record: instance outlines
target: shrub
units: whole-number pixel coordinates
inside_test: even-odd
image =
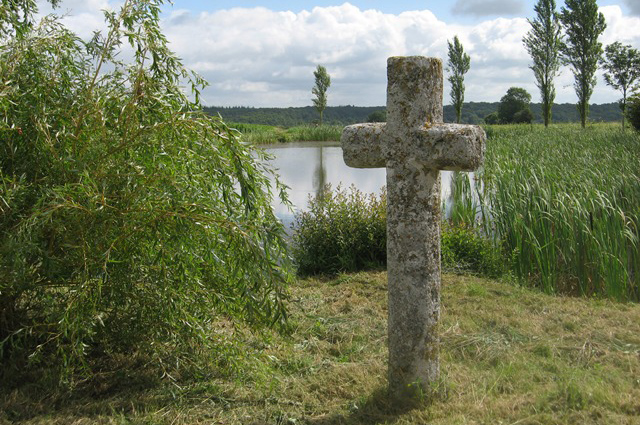
[[[297,213],[294,222],[294,258],[302,275],[317,274],[330,274],[386,267],[386,190],[378,198],[374,194],[364,195],[353,186],[348,191],[340,187],[333,191],[327,186],[321,196],[311,198],[309,202],[309,210]],[[500,249],[496,249],[491,240],[484,237],[476,230],[463,224],[455,225],[444,222],[442,229],[442,254],[443,268],[450,271],[475,273],[490,277],[499,277],[504,270]]]
[[[494,125],[499,123],[499,119],[500,120],[497,112],[493,112],[485,116],[484,120],[485,124],[490,125]]]
[[[498,116],[501,124],[531,122],[533,116],[530,111],[530,106],[531,96],[525,89],[517,87],[511,87],[501,99],[498,109]],[[528,110],[528,112],[523,112]]]
[[[636,131],[640,131],[640,93],[635,93],[627,99],[626,112],[625,112],[628,119],[631,124]]]
[[[475,229],[466,225],[454,225],[444,221],[442,229],[441,245],[442,265],[443,269],[447,271],[473,273],[493,278],[500,277],[506,269],[503,257],[500,249],[496,248],[491,240],[483,236]]]
[[[326,186],[322,194],[309,200],[309,210],[297,213],[294,222],[293,249],[294,259],[297,264],[299,273],[303,275],[316,274],[330,274],[382,267],[386,266],[386,194],[384,190],[378,198],[375,194],[365,195],[353,186],[348,191],[339,186],[334,193],[330,186]]]
[[[367,120],[368,123],[371,123],[386,122],[387,118],[387,115],[386,110],[377,110],[368,115]]]
[[[239,141],[239,134],[201,111],[198,96],[204,82],[188,73],[170,51],[159,29],[160,0],[125,0],[119,13],[105,12],[109,28],[107,35],[97,35],[87,44],[62,27],[56,18],[48,17],[39,25],[0,33],[0,349],[0,381],[7,368],[44,365],[62,381],[90,373],[96,356],[106,360],[137,353],[167,372],[206,365],[234,341],[234,332],[212,332],[219,322],[259,327],[283,322],[288,272],[284,230],[273,215],[267,168]],[[128,41],[135,55],[131,64],[118,61],[120,44]],[[191,101],[180,87],[189,81],[195,101]]]
[[[514,115],[513,120],[514,123],[518,123],[520,124],[524,123],[531,124],[534,118],[533,114],[529,108],[518,111],[518,112]]]

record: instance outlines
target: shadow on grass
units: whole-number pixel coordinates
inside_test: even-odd
[[[34,420],[43,417],[48,417],[47,424],[70,423],[80,418],[88,419],[116,415],[126,416],[137,411],[144,410],[150,406],[157,406],[170,402],[170,396],[158,392],[160,381],[155,374],[136,371],[121,370],[107,376],[98,374],[88,381],[81,383],[72,389],[66,389],[57,385],[55,381],[35,372],[30,374],[24,373],[18,374],[0,384],[0,424]]]
[[[389,395],[386,387],[381,387],[376,390],[361,404],[354,404],[349,413],[344,414],[328,415],[308,420],[308,425],[375,425],[393,422],[402,416],[409,413],[414,410],[428,408],[431,402],[426,399],[417,397],[405,399],[399,399]]]

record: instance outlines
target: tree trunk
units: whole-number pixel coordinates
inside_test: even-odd
[[[622,111],[622,127],[623,133],[626,129],[625,130],[625,125],[626,105],[626,90],[623,91],[623,92]]]

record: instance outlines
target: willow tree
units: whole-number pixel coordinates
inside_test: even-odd
[[[606,28],[606,22],[603,14],[599,12],[596,0],[565,0],[565,7],[561,8],[560,19],[563,26],[565,35],[565,42],[562,43],[561,48],[564,60],[570,65],[574,78],[574,86],[578,99],[577,109],[580,115],[582,128],[584,128],[589,115],[589,101],[597,82],[596,75],[598,64],[603,52],[602,45],[599,41],[600,36]]]
[[[536,16],[534,20],[528,20],[532,28],[523,39],[524,45],[532,59],[533,63],[530,67],[534,73],[536,84],[540,91],[542,108],[542,114],[545,127],[552,121],[552,108],[556,93],[553,79],[558,75],[561,64],[560,46],[562,42],[561,27],[556,9],[556,0],[539,0],[534,9]]]
[[[272,189],[281,189],[270,184],[262,153],[245,147],[238,133],[203,112],[198,97],[206,82],[187,70],[170,50],[158,23],[163,0],[124,0],[119,11],[105,11],[107,29],[86,43],[51,16],[34,23],[35,1],[26,0],[19,3],[2,1],[0,16],[0,282],[0,381],[5,368],[43,365],[65,381],[91,370],[97,357],[102,365],[135,352],[168,374],[177,367],[205,367],[237,345],[233,332],[216,332],[216,326],[260,327],[284,323],[287,282],[290,278],[284,228],[275,217],[271,205]],[[124,63],[121,48],[129,48],[134,58]],[[186,80],[190,93],[182,91]]]
[[[452,43],[448,41],[448,71],[452,74],[447,78],[451,85],[451,90],[450,94],[452,103],[456,112],[456,122],[460,124],[464,97],[465,88],[464,81],[464,76],[470,69],[470,56],[464,52],[464,49],[456,34]]]

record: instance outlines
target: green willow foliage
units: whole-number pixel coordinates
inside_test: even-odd
[[[0,43],[0,343],[1,375],[10,368],[45,363],[60,380],[91,373],[94,358],[108,359],[132,353],[149,357],[166,372],[210,364],[233,345],[233,327],[284,324],[286,317],[284,302],[291,277],[284,230],[270,208],[273,189],[287,203],[282,185],[270,186],[261,151],[256,153],[240,142],[239,133],[201,111],[198,92],[205,84],[197,75],[188,73],[168,48],[159,26],[160,0],[125,0],[119,12],[105,12],[109,30],[86,43],[67,30],[52,16],[24,31],[5,31]],[[179,87],[188,83],[194,102]],[[3,15],[5,29],[13,24]],[[128,64],[118,58],[133,57]]]

